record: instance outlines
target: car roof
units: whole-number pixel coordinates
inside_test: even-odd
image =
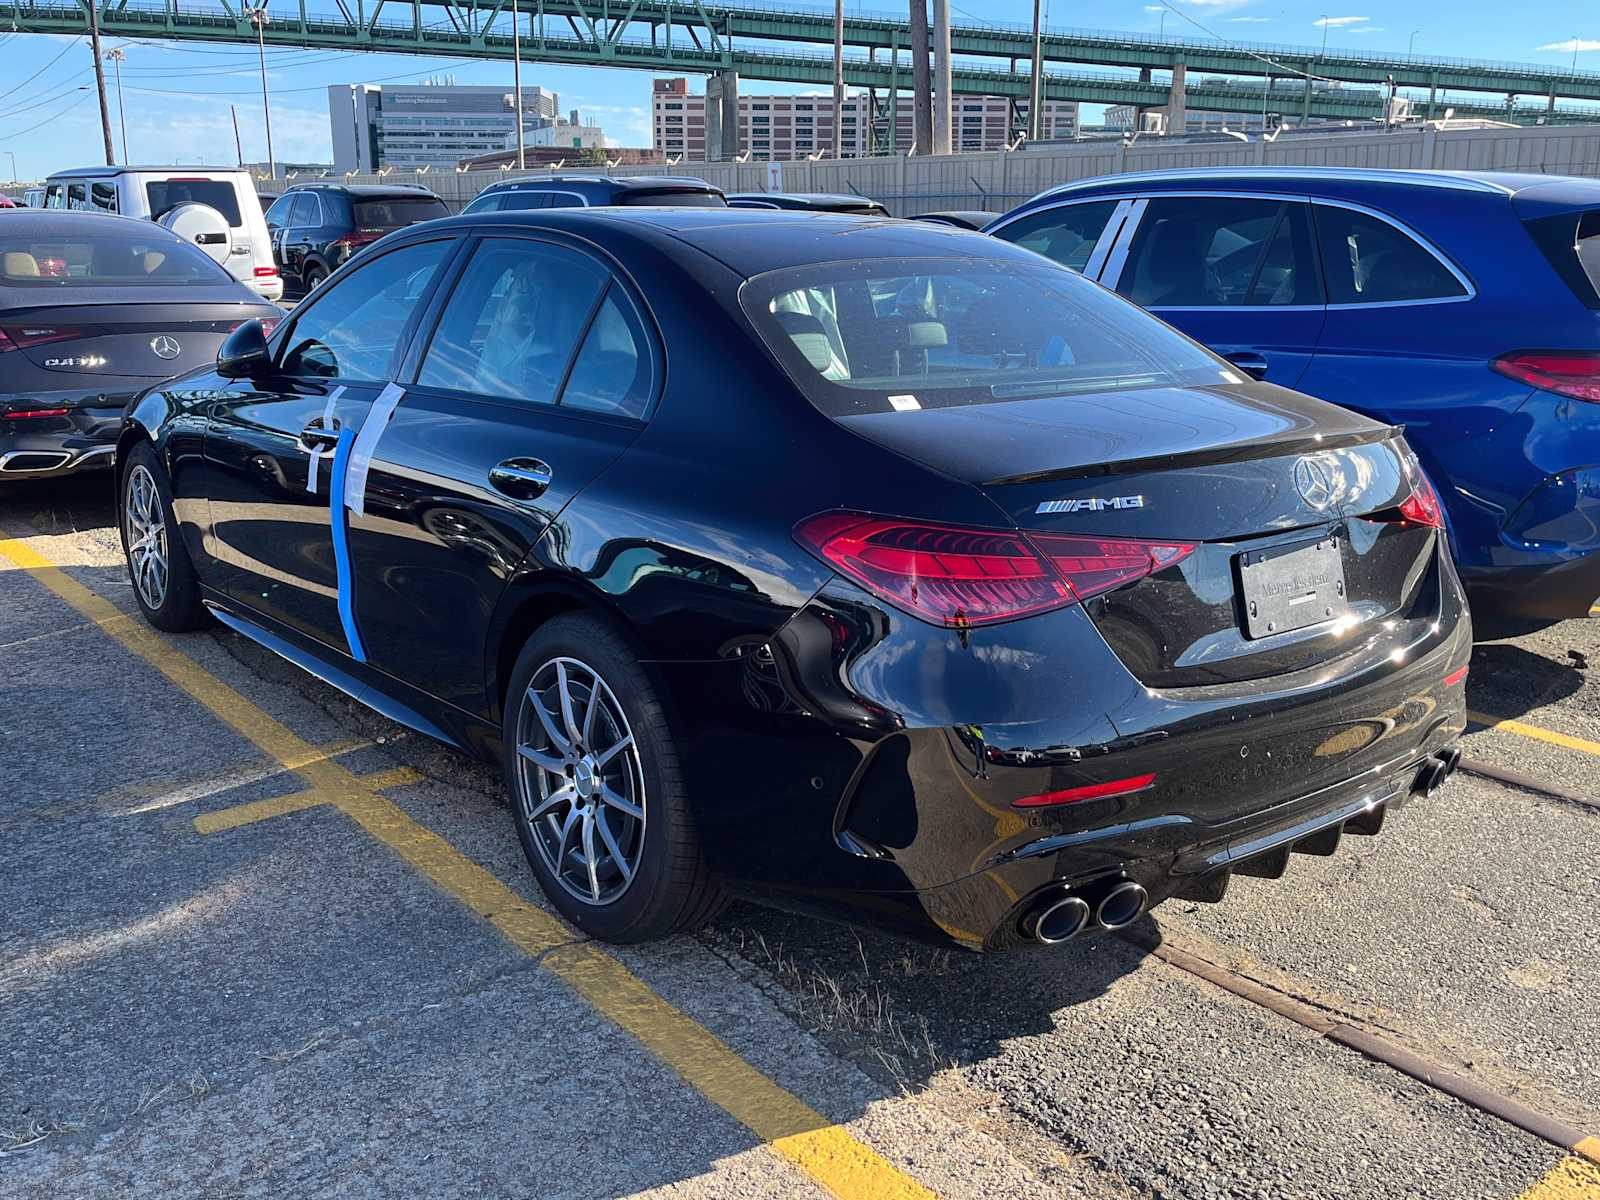
[[[1377,184],[1511,196],[1529,188],[1546,184],[1563,177],[1528,173],[1314,167],[1237,166],[1190,168],[1125,173],[1075,181],[1041,192],[1033,201],[1101,191],[1136,189],[1149,185],[1244,184],[1257,188],[1278,185],[1300,190],[1314,184]]]
[[[71,232],[127,233],[131,235],[148,236],[153,235],[179,241],[185,240],[158,223],[133,216],[80,210],[24,208],[6,219],[4,226],[5,233],[21,232],[26,236],[61,236]]]
[[[669,207],[587,208],[576,207],[467,215],[441,219],[410,229],[491,225],[562,230],[614,249],[631,238],[647,243],[680,261],[696,253],[710,256],[745,278],[783,268],[866,258],[970,258],[983,255],[1038,266],[1039,257],[1001,240],[948,226],[900,221],[888,217],[792,210]]]
[[[596,175],[553,175],[548,177],[514,179],[492,184],[483,191],[513,190],[520,188],[535,190],[549,186],[570,186],[576,184],[598,184],[612,186],[619,190],[696,190],[716,193],[722,190],[704,180],[692,177],[660,176],[615,177]]]
[[[189,172],[207,176],[237,176],[250,174],[242,168],[182,164],[176,165],[128,165],[72,168],[56,171],[49,176],[48,180],[80,178],[95,178],[113,175],[151,173]]]
[[[806,204],[851,206],[866,205],[882,205],[869,197],[851,193],[750,192],[728,193],[729,200],[735,199],[779,201],[787,200]]]

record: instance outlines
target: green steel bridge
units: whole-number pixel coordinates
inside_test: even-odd
[[[1042,37],[1046,99],[1148,107],[1167,103],[1172,85],[1151,75],[1180,69],[1189,77],[1183,99],[1189,109],[1230,112],[1270,111],[1291,117],[1363,120],[1383,116],[1385,86],[1391,80],[1424,116],[1455,114],[1528,122],[1600,121],[1600,87],[1600,73],[1516,64],[1137,36],[1056,29]],[[692,73],[735,71],[745,79],[826,86],[832,82],[832,11],[707,3],[696,0],[519,0],[525,24],[523,60]],[[306,0],[288,0],[272,10],[264,41],[270,46],[365,51],[495,60],[512,55],[509,0],[331,0],[332,6],[309,9]],[[99,0],[101,34],[111,37],[252,44],[257,37],[238,0],[180,3],[176,0]],[[952,27],[953,83],[957,91],[1027,98],[1031,31],[1023,27],[966,22]],[[911,84],[905,17],[857,13],[845,17],[845,82],[895,96]],[[0,0],[0,32],[87,34],[90,19],[86,0]],[[1359,86],[1331,87],[1312,79]]]

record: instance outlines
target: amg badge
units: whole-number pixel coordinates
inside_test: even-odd
[[[1077,499],[1052,500],[1041,502],[1036,509],[1036,514],[1069,513],[1085,511],[1100,511],[1106,509],[1129,509],[1142,508],[1146,505],[1142,495],[1113,497],[1097,497]]]

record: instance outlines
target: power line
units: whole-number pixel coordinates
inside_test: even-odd
[[[73,38],[62,50],[43,67],[17,85],[5,91],[0,93],[1,100],[21,89],[47,71],[69,52],[80,44],[82,40],[81,36]]]
[[[80,105],[89,98],[90,93],[86,92],[83,96],[35,125],[23,130],[10,132],[4,135],[9,138],[21,137],[57,120],[62,115]]]

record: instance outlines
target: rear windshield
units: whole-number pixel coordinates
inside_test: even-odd
[[[159,220],[178,205],[189,203],[204,204],[216,210],[224,217],[231,228],[242,227],[242,221],[234,182],[229,180],[185,179],[169,179],[147,182],[146,191],[152,219]]]
[[[748,280],[740,294],[741,305],[793,380],[828,415],[955,406],[1092,391],[1245,381],[1227,364],[1140,309],[1064,268],[983,258],[963,260],[939,258],[841,262],[776,271]]]
[[[353,205],[355,228],[363,230],[388,230],[401,228],[416,223],[450,215],[445,203],[436,197],[396,197],[381,199],[356,200]]]
[[[625,206],[715,207],[720,208],[729,207],[722,193],[677,190],[649,191],[630,190],[621,193],[616,203]]]
[[[0,286],[72,287],[217,285],[234,282],[233,277],[196,247],[175,237],[143,236],[136,234],[61,237],[0,235]]]

